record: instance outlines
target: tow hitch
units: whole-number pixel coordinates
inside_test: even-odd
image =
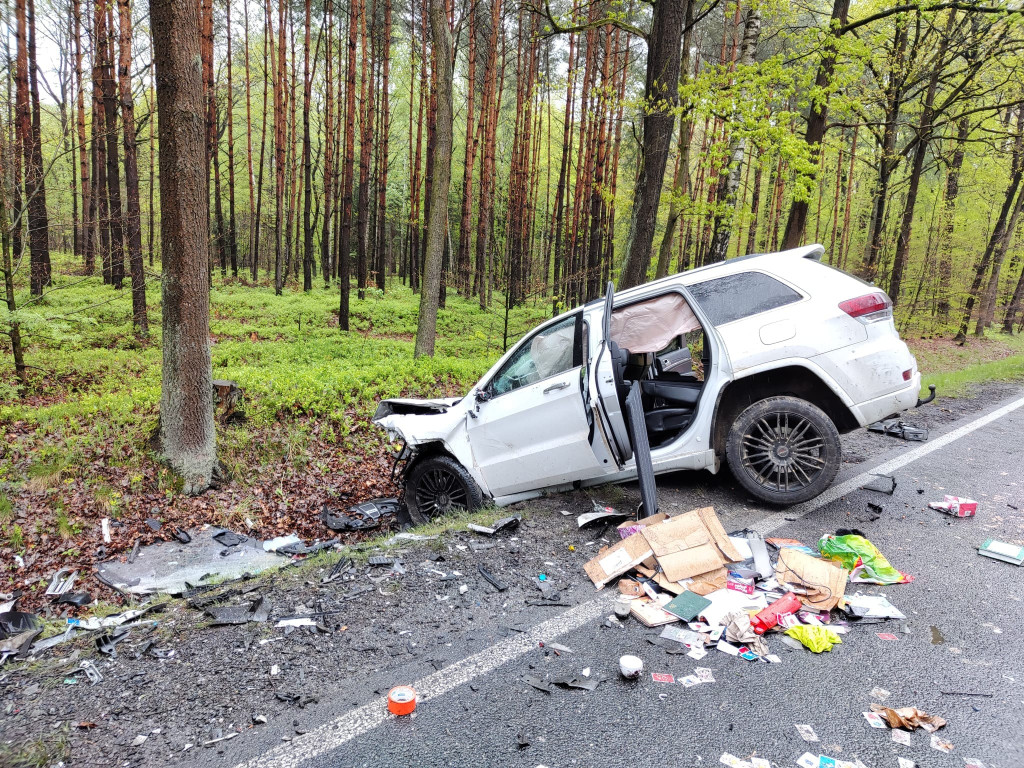
[[[923,405],[931,402],[935,399],[936,393],[936,385],[929,385],[928,388],[930,393],[928,397],[924,399],[918,399],[915,407],[919,407]]]

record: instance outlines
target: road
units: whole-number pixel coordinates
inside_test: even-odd
[[[924,444],[858,434],[844,444],[845,453],[869,452],[870,459],[846,464],[831,495],[781,514],[746,502],[728,479],[685,473],[658,482],[661,506],[683,510],[711,502],[728,530],[749,528],[810,543],[838,528],[860,528],[898,568],[915,576],[913,584],[862,589],[887,595],[909,618],[880,625],[854,626],[835,650],[818,655],[785,647],[775,635],[768,642],[781,664],[749,663],[712,650],[701,662],[651,646],[644,638],[658,633],[630,620],[623,629],[602,627],[612,594],[595,592],[579,568],[563,600],[574,607],[513,609],[498,622],[483,612],[462,631],[440,637],[437,673],[420,658],[338,678],[315,709],[302,715],[304,735],[293,737],[293,722],[278,718],[258,733],[223,748],[193,754],[190,764],[289,767],[396,766],[714,766],[726,752],[744,759],[759,755],[780,768],[793,766],[806,751],[877,768],[897,768],[900,756],[924,768],[964,766],[965,758],[978,758],[989,768],[1018,768],[1024,764],[1024,666],[1018,641],[1024,626],[1024,570],[977,555],[977,544],[989,537],[1024,543],[1024,401],[1019,390],[982,424],[977,413],[945,425]],[[933,749],[925,732],[914,731],[910,747],[894,743],[888,730],[871,729],[860,713],[869,710],[874,687],[889,690],[888,706],[915,706],[949,720],[939,735],[956,745],[951,755]],[[698,666],[712,668],[716,682],[687,688],[678,683],[626,682],[615,673],[619,655],[640,654],[650,672],[671,673],[678,680]],[[558,689],[546,694],[523,683],[525,674],[577,672],[586,667],[604,680],[595,691]],[[379,692],[411,682],[427,695],[411,718],[387,716]],[[947,492],[981,501],[976,519],[952,519],[925,506]],[[880,467],[894,475],[899,483],[892,497],[857,489],[864,474]],[[571,542],[585,552],[587,533],[560,529],[552,553]],[[575,651],[558,657],[538,648],[537,639],[555,640]],[[804,743],[793,724],[810,724],[821,738],[819,743]],[[870,523],[865,511],[868,501],[884,505],[880,519]],[[558,498],[541,503],[557,519]],[[380,632],[396,626],[384,615]],[[877,632],[895,633],[896,640],[879,639]]]

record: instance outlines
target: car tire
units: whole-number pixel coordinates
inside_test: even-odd
[[[841,464],[841,446],[837,429],[831,419],[817,406],[800,398],[780,396],[768,398],[754,403],[741,412],[731,426],[726,443],[726,457],[731,471],[741,486],[759,500],[775,505],[785,506],[800,503],[818,496],[833,482]]]
[[[417,462],[410,471],[405,486],[405,501],[413,524],[422,524],[456,509],[474,511],[480,508],[483,502],[481,490],[466,469],[457,461],[446,455],[437,455],[424,458]]]

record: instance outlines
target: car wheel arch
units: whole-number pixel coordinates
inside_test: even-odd
[[[713,422],[713,448],[719,456],[724,454],[726,441],[731,425],[744,409],[756,402],[770,397],[789,396],[806,400],[821,409],[833,422],[840,433],[852,431],[860,426],[856,418],[848,406],[825,380],[810,368],[800,365],[789,365],[760,371],[732,380],[718,393]]]

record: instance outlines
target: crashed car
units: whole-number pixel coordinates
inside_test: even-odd
[[[891,300],[883,291],[821,262],[823,246],[814,245],[776,253],[751,255],[674,275],[615,294],[610,283],[606,297],[546,321],[513,346],[462,399],[382,400],[373,418],[401,447],[397,457],[410,516],[421,521],[456,507],[475,509],[487,500],[500,506],[554,491],[639,479],[647,513],[656,511],[653,476],[662,473],[702,468],[716,474],[725,462],[745,492],[770,505],[790,505],[816,497],[833,482],[841,463],[840,435],[918,405],[921,380],[916,361],[895,329]]]

